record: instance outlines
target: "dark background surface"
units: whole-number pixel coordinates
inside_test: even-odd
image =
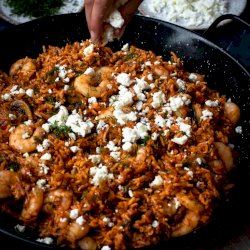
[[[242,214],[246,214],[245,211],[248,208],[244,205],[250,197],[244,197],[243,203],[238,205],[243,207],[236,211],[232,216],[233,224],[237,226],[230,229],[231,221],[221,221],[228,226],[227,237],[218,235],[214,235],[214,239],[218,240],[221,236],[221,240],[219,245],[215,246],[213,238],[210,240],[196,237],[198,240],[196,244],[191,243],[192,248],[185,248],[185,250],[189,249],[192,250],[230,250],[250,250],[250,210],[249,213],[249,217],[243,217],[239,213],[242,209]],[[237,22],[233,21],[215,29],[209,39],[218,45],[224,48],[233,56],[250,72],[250,32],[249,28]],[[4,234],[0,233],[0,250],[10,249],[17,250],[23,249],[28,250],[37,250],[41,247],[28,244]],[[248,0],[247,7],[244,12],[240,17],[247,22],[250,23],[250,3]],[[12,25],[1,19],[0,20],[0,31],[7,28],[11,27]],[[167,249],[174,249],[179,250],[176,240],[174,240],[168,245]],[[237,231],[242,235],[236,239],[233,238],[235,231]],[[202,35],[204,31],[195,31]],[[232,236],[232,240],[227,241],[231,234]],[[200,244],[203,239],[206,244]],[[241,224],[242,220],[244,220],[244,224]],[[204,236],[204,232],[202,232],[203,238]],[[185,242],[189,242],[186,238]],[[210,233],[209,238],[212,237]],[[180,241],[183,239],[177,239]],[[18,47],[18,40],[17,45]],[[0,223],[1,225],[1,218]]]

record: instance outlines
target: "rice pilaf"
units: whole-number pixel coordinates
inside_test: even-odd
[[[240,109],[234,102],[214,89],[209,88],[204,75],[187,71],[181,59],[172,51],[170,61],[163,60],[162,56],[126,44],[116,53],[106,46],[92,44],[90,40],[72,43],[60,48],[55,46],[44,47],[42,53],[36,58],[22,58],[13,64],[8,73],[0,72],[0,205],[2,212],[6,212],[17,219],[24,232],[27,227],[37,231],[37,240],[44,243],[83,249],[116,249],[139,248],[156,244],[163,240],[188,234],[199,227],[208,223],[218,202],[233,184],[228,175],[235,165],[236,154],[231,141],[239,132]]]

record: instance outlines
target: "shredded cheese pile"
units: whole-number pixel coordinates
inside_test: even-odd
[[[228,1],[222,0],[151,0],[144,3],[148,5],[148,9],[154,16],[166,21],[182,25],[186,27],[197,27],[202,26],[205,24],[211,24],[215,19],[221,15],[227,13]]]

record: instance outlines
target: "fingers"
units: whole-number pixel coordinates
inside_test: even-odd
[[[93,0],[85,0],[84,6],[86,19],[89,31],[90,31],[90,24],[91,14],[94,2]]]
[[[123,16],[125,23],[124,25],[126,26],[131,19],[133,15],[134,15],[137,10],[139,6],[143,0],[130,0],[132,1],[128,1],[125,5],[121,6],[122,7],[118,10],[120,11],[122,16]]]
[[[119,10],[124,20],[124,24],[122,28],[115,31],[115,33],[117,37],[121,37],[123,34],[126,28],[126,27],[133,16],[137,10],[139,6],[143,0],[132,0],[130,1],[129,1],[124,5],[119,8]]]
[[[89,0],[85,1],[85,10],[88,27],[89,30],[91,35],[91,40],[96,43],[100,43],[102,34],[103,32],[104,25],[104,21],[110,12],[112,6],[113,0]]]
[[[97,43],[101,43],[104,26],[105,22],[104,22],[114,8],[117,7],[118,1],[116,0],[85,0],[85,13],[89,31],[90,33],[92,42]],[[121,14],[124,19],[124,24],[122,28],[114,30],[116,37],[121,37],[124,32],[127,25],[130,20],[138,8],[138,7],[142,1],[143,0],[128,0],[124,5],[119,8],[119,10]]]

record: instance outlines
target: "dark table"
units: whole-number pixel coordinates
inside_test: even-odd
[[[217,27],[213,32],[212,36],[210,36],[210,40],[219,46],[222,47],[230,53],[234,57],[250,72],[250,29],[245,26],[234,21],[233,21],[221,26]],[[243,232],[242,236],[235,239],[230,240],[230,242],[225,242],[220,245],[215,247],[213,244],[213,238],[209,244],[207,239],[201,247],[200,242],[191,246],[181,250],[217,250],[221,249],[226,250],[250,250],[250,210],[249,212],[249,218],[243,218],[237,214],[234,215],[239,217],[239,227]],[[34,246],[16,239],[14,239],[10,236],[0,233],[0,249],[3,250],[7,249],[18,250],[37,250],[42,249],[38,246]],[[248,23],[250,23],[250,1],[247,2],[247,7],[240,17]],[[7,28],[11,27],[13,25],[1,19],[0,20],[0,31]],[[174,241],[168,248],[169,250],[174,249],[179,250],[177,245],[176,248]],[[202,35],[204,31],[202,30],[200,31],[194,31]],[[229,231],[237,230],[233,228]],[[244,206],[245,201],[241,204]],[[231,222],[228,222],[229,227]],[[245,199],[249,199],[246,196]],[[244,220],[244,223],[241,221]],[[199,245],[199,247],[195,246]]]

